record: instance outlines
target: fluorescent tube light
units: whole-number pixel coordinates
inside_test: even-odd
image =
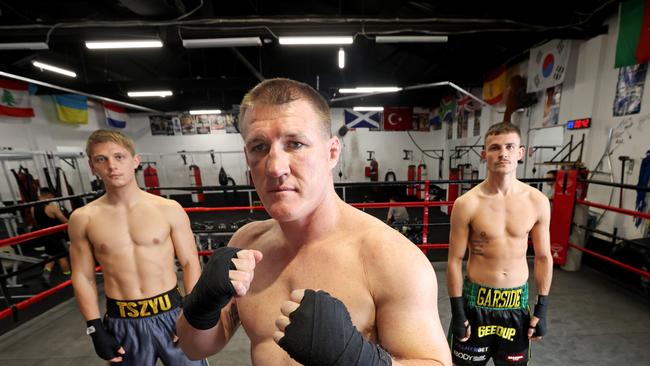
[[[71,77],[76,78],[76,73],[72,71],[58,67],[34,60],[35,61],[32,61],[33,66],[43,70],[46,70],[61,74],[67,76]]]
[[[353,107],[354,112],[355,111],[383,111],[384,109],[384,107],[378,106],[357,106]]]
[[[233,37],[231,38],[220,38],[198,39],[183,39],[182,41],[184,48],[206,48],[231,47],[262,46],[262,41],[260,37]]]
[[[0,50],[40,50],[49,49],[48,44],[43,42],[13,42],[11,43],[0,43]]]
[[[339,89],[339,93],[345,94],[348,93],[365,93],[388,92],[396,92],[401,90],[402,88],[398,87],[394,87],[392,86],[390,87],[365,87],[347,88],[343,88]]]
[[[353,36],[332,36],[330,37],[279,37],[279,43],[282,45],[330,45],[353,44]]]
[[[345,52],[343,48],[340,48],[338,52],[338,66],[341,70],[342,69],[345,67]]]
[[[444,43],[448,41],[448,36],[375,36],[375,43]]]
[[[143,40],[123,41],[119,41],[115,40],[113,41],[86,41],[85,44],[88,49],[123,49],[146,48],[159,48],[163,46],[162,42],[159,40]]]
[[[130,97],[163,97],[171,96],[173,95],[172,91],[166,90],[163,90],[159,91],[147,91],[129,92],[126,94]]]
[[[206,115],[217,114],[221,114],[221,110],[217,109],[213,109],[215,110],[190,110],[189,113],[191,115]]]

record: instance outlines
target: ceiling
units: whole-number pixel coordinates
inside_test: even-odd
[[[480,87],[486,73],[502,64],[512,64],[528,58],[528,49],[548,39],[587,39],[608,32],[603,20],[617,12],[619,1],[482,1],[474,3],[463,1],[400,1],[340,0],[336,1],[190,0],[22,0],[18,1],[0,0],[0,42],[47,42],[49,50],[0,50],[0,70],[95,95],[106,97],[165,112],[211,108],[230,109],[239,102],[244,93],[263,78],[287,77],[309,83],[330,99],[338,97],[337,89],[341,87],[395,85],[404,87],[417,84],[450,81],[464,88]],[[425,88],[401,93],[331,103],[333,107],[357,105],[385,105],[422,106],[433,105],[448,90],[444,88]],[[277,37],[287,35],[354,35],[354,44],[346,46],[346,67],[340,70],[337,65],[338,46],[280,46]],[[164,48],[141,50],[89,50],[84,45],[83,40],[130,39],[136,38],[161,38]],[[264,45],[255,47],[185,49],[181,39],[227,37],[261,36]],[[448,35],[447,43],[375,43],[376,35]],[[73,79],[37,69],[31,63],[32,59],[75,70],[78,76]],[[128,98],[127,90],[171,89],[175,95],[165,98]],[[41,86],[37,93],[48,94],[57,92]]]

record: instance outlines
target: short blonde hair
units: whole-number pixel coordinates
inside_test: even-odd
[[[326,136],[331,137],[331,113],[328,103],[322,95],[308,84],[285,78],[274,78],[265,80],[258,84],[245,95],[240,104],[240,109],[237,123],[240,132],[243,133],[244,127],[243,120],[248,109],[256,105],[262,105],[281,106],[302,99],[308,102],[312,107],[318,117],[319,117],[322,129]]]
[[[131,155],[135,156],[135,145],[132,139],[131,139],[119,131],[103,129],[100,129],[95,131],[88,137],[86,145],[86,153],[89,158],[91,157],[91,152],[93,147],[98,144],[108,142],[112,142],[117,144],[123,147],[129,151]]]

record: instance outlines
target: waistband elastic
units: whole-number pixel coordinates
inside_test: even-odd
[[[463,294],[466,304],[470,306],[488,309],[497,310],[528,309],[528,283],[516,288],[492,288],[477,284],[465,279],[463,286]]]
[[[118,300],[107,298],[107,316],[114,318],[143,318],[157,315],[171,310],[182,305],[182,297],[178,288],[175,288],[167,292],[147,299],[131,300]]]

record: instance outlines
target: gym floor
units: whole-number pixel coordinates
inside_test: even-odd
[[[533,344],[531,365],[559,366],[576,365],[607,366],[638,365],[646,364],[650,358],[650,348],[647,343],[650,338],[650,305],[647,299],[625,289],[605,275],[583,266],[579,272],[568,272],[558,269],[554,271],[549,317],[549,335],[543,340]],[[0,364],[8,366],[54,365],[58,366],[87,365],[106,365],[95,355],[90,338],[84,334],[84,322],[72,298],[18,327],[0,336]],[[222,352],[209,358],[211,365],[229,366],[250,365],[249,342],[241,328]],[[450,312],[445,282],[446,263],[436,261],[433,265],[436,271],[439,287],[439,311],[445,331],[450,319]],[[531,301],[535,295],[534,281],[531,280]]]

